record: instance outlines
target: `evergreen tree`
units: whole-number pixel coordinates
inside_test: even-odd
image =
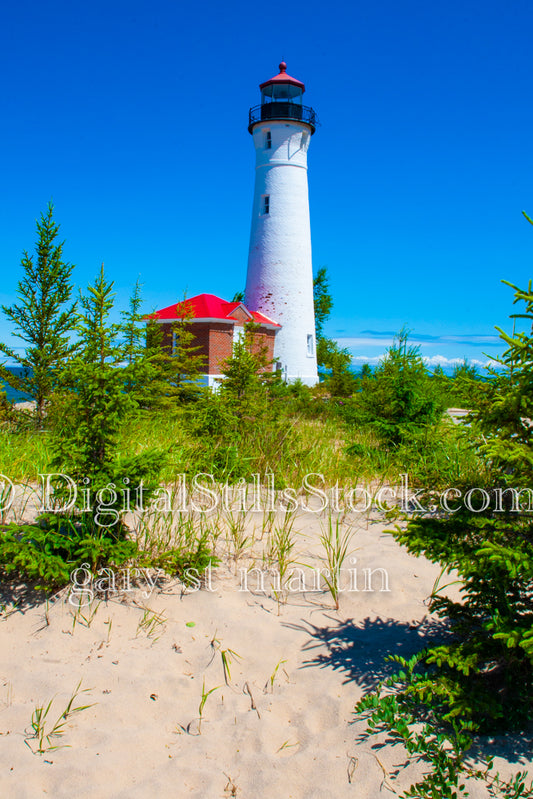
[[[56,463],[66,469],[68,473],[76,483],[88,477],[93,485],[105,484],[110,478],[108,467],[115,449],[119,423],[134,406],[131,397],[124,390],[124,372],[118,366],[122,354],[118,345],[118,327],[110,322],[109,316],[114,304],[113,283],[106,281],[103,264],[95,281],[80,298],[81,310],[78,323],[81,351],[79,357],[72,360],[62,375],[62,383],[70,403],[68,418],[63,425],[58,440],[54,440],[57,455]]]
[[[333,397],[345,397],[349,396],[356,390],[357,382],[354,374],[352,370],[352,358],[348,349],[342,349],[332,340],[324,338],[318,339],[317,354],[317,359],[321,365],[325,366],[326,371],[324,379],[324,383],[327,389]]]
[[[243,335],[234,343],[232,356],[226,360],[222,367],[221,371],[225,378],[221,385],[221,393],[235,402],[237,412],[241,411],[252,403],[264,386],[277,379],[277,375],[269,370],[273,362],[268,360],[266,346],[258,345],[256,335],[259,326],[254,323],[250,322],[245,325]]]
[[[121,330],[123,336],[122,351],[124,360],[128,366],[132,366],[139,361],[144,359],[146,352],[146,330],[144,322],[144,318],[140,310],[142,305],[141,286],[137,279],[130,299],[128,310],[121,312],[122,319]]]
[[[153,367],[153,373],[149,387],[151,407],[170,409],[177,404],[182,404],[198,398],[202,390],[201,379],[205,370],[206,356],[201,352],[202,346],[195,343],[196,337],[192,323],[193,312],[186,298],[178,305],[177,318],[172,327],[172,342],[165,342],[162,327],[153,316],[147,318],[146,337],[147,354]]]
[[[411,701],[432,707],[440,719],[460,721],[487,732],[499,727],[517,727],[533,719],[533,529],[530,510],[533,493],[533,379],[531,364],[533,360],[533,289],[531,283],[525,291],[515,287],[515,302],[526,303],[524,312],[514,317],[528,320],[528,331],[511,334],[499,331],[508,348],[500,360],[502,370],[485,383],[479,382],[483,396],[471,418],[469,431],[475,447],[484,459],[487,475],[485,485],[455,487],[451,512],[442,517],[423,516],[410,522],[406,530],[399,530],[394,536],[414,554],[422,554],[448,571],[455,570],[462,585],[461,598],[453,600],[437,591],[433,596],[431,609],[452,628],[453,636],[421,653],[418,686],[409,688]]]
[[[420,354],[419,348],[408,344],[408,331],[402,330],[382,361],[376,368],[372,379],[366,379],[358,399],[360,421],[373,427],[384,440],[393,445],[400,444],[426,425],[436,422],[443,409],[443,404],[432,384]]]
[[[126,419],[134,414],[138,406],[134,392],[125,390],[138,379],[138,363],[123,365],[124,350],[118,340],[120,327],[109,321],[114,302],[113,283],[106,280],[103,264],[99,274],[80,301],[82,307],[78,327],[82,350],[80,356],[72,360],[62,374],[63,399],[66,411],[64,422],[55,433],[53,440],[55,455],[55,468],[60,468],[78,484],[85,483],[93,494],[111,484],[122,489],[124,479],[134,487],[145,481],[145,497],[153,490],[163,459],[160,453],[148,452],[119,459],[116,450],[119,429]],[[123,525],[119,524],[111,528],[112,535],[120,533]],[[120,507],[122,501],[119,494],[116,504]],[[91,525],[90,515],[84,514],[88,519],[87,524]],[[111,520],[113,514],[111,509],[108,515]]]
[[[174,395],[180,404],[197,398],[201,389],[200,380],[205,369],[206,357],[201,351],[201,345],[195,344],[196,337],[194,331],[194,327],[191,323],[193,312],[185,297],[179,308],[178,317],[172,326],[172,353],[171,370]]]
[[[105,276],[104,265],[103,263],[93,285],[88,286],[86,295],[80,295],[81,311],[77,328],[81,341],[83,360],[87,363],[103,366],[107,363],[118,363],[121,359],[122,353],[118,344],[119,326],[111,323],[109,317],[114,305],[114,299],[113,282],[108,282]]]
[[[9,420],[13,416],[13,411],[11,403],[7,400],[7,395],[4,389],[0,389],[0,422],[4,422]]]
[[[453,371],[453,380],[457,379],[466,378],[471,380],[476,379],[480,376],[475,366],[469,363],[468,359],[464,358],[462,362],[455,364]]]
[[[319,268],[313,282],[313,287],[314,305],[316,334],[317,342],[323,338],[323,326],[330,314],[333,305],[333,301],[330,293],[329,280],[327,273],[327,267],[324,266]]]
[[[479,399],[483,392],[483,384],[484,378],[482,378],[475,366],[469,363],[465,357],[462,362],[455,365],[452,378],[448,382],[448,387],[447,398],[450,404],[461,407],[471,409],[476,406]]]
[[[327,389],[332,396],[345,397],[350,395],[355,391],[357,384],[352,369],[352,359],[348,350],[340,348],[334,340],[324,337],[323,332],[324,323],[329,317],[333,306],[333,302],[330,292],[329,280],[326,266],[319,268],[313,282],[313,290],[315,318],[317,365],[323,368],[320,374],[320,379],[324,381]]]
[[[154,362],[157,358],[159,351],[159,346],[155,346],[154,333],[161,334],[161,326],[156,324],[149,317],[147,326],[147,318],[141,311],[142,304],[141,287],[138,280],[134,286],[129,302],[128,310],[121,312],[122,322],[119,327],[119,332],[122,340],[120,357],[123,364],[127,367],[126,372],[125,390],[131,394],[140,408],[148,408],[152,406],[153,388],[156,381],[158,372]]]
[[[76,323],[76,303],[69,303],[72,291],[71,277],[74,266],[63,260],[63,242],[57,242],[59,226],[53,219],[53,205],[49,204],[47,212],[37,224],[36,258],[25,250],[21,263],[24,275],[18,286],[19,302],[9,307],[2,306],[3,313],[14,324],[14,334],[26,344],[25,354],[21,354],[4,344],[0,344],[0,351],[23,369],[22,376],[15,377],[4,365],[0,366],[0,375],[11,388],[30,394],[36,403],[36,418],[39,428],[43,425],[46,403],[57,385],[60,370],[76,351],[77,345],[70,340]]]
[[[453,393],[454,385],[452,381],[445,373],[441,365],[439,363],[433,370],[430,378],[436,393],[442,401],[445,407],[452,407],[456,401],[453,397]]]
[[[528,288],[523,290],[507,282],[515,291],[515,302],[525,302],[524,313],[511,315],[512,319],[525,319],[529,321],[529,331],[508,333],[498,328],[501,338],[509,345],[502,357],[494,359],[500,364],[500,371],[494,371],[491,380],[483,385],[477,402],[478,408],[473,417],[474,425],[483,437],[481,448],[494,468],[498,469],[500,482],[510,486],[533,486],[533,427],[531,423],[533,416],[533,371],[531,367],[533,359],[533,290],[531,280]]]

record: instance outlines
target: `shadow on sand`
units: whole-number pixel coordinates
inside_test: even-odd
[[[335,624],[331,626],[318,627],[309,623],[288,626],[308,633],[312,638],[303,647],[304,652],[312,653],[317,650],[315,655],[304,663],[305,668],[316,666],[323,668],[330,667],[345,674],[345,683],[355,681],[363,689],[370,690],[376,687],[378,683],[396,671],[398,665],[385,660],[388,655],[398,655],[408,658],[425,647],[434,645],[445,640],[449,634],[444,623],[433,620],[424,620],[420,622],[400,622],[393,619],[367,618],[357,623],[350,619],[343,622],[334,617],[329,617]]]
[[[10,615],[15,612],[24,612],[32,608],[45,604],[47,598],[52,601],[52,597],[44,591],[37,589],[33,586],[16,580],[12,580],[4,574],[0,574],[0,610],[4,616]]]
[[[387,655],[399,655],[407,659],[422,649],[442,643],[451,635],[446,623],[431,619],[425,619],[420,622],[404,622],[393,619],[367,618],[357,622],[351,619],[342,621],[330,615],[333,625],[320,627],[307,622],[285,625],[309,633],[310,639],[303,647],[303,651],[314,655],[304,662],[303,668],[331,668],[345,675],[344,684],[355,682],[365,694],[374,689],[378,683],[397,671],[398,664],[386,660]],[[525,730],[500,734],[477,736],[469,752],[471,761],[482,761],[489,757],[502,757],[510,764],[521,764],[525,760],[531,760],[533,749],[533,724]],[[376,743],[372,748],[381,748],[382,744]],[[359,739],[368,737],[365,732]]]

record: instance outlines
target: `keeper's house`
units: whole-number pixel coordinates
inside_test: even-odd
[[[222,363],[233,355],[233,343],[244,333],[244,326],[248,321],[260,325],[254,338],[255,347],[259,350],[265,346],[268,360],[273,360],[275,337],[280,325],[258,311],[251,311],[241,302],[229,302],[211,294],[201,294],[155,312],[151,318],[163,327],[163,347],[173,350],[173,324],[179,319],[187,319],[195,338],[190,345],[200,347],[196,354],[204,354],[206,361],[205,386],[215,386],[222,377],[221,371]]]

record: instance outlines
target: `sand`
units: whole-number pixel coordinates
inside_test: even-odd
[[[26,596],[14,609],[8,597],[0,621],[0,797],[93,797],[131,799],[138,797],[222,797],[299,799],[392,796],[392,787],[400,794],[420,772],[420,766],[401,771],[406,755],[400,748],[376,748],[377,739],[364,736],[365,722],[354,715],[354,704],[388,672],[386,653],[411,654],[435,634],[435,621],[428,612],[427,598],[441,569],[422,559],[414,559],[396,544],[382,515],[346,517],[353,530],[353,561],[347,562],[346,588],[337,611],[329,593],[293,590],[277,602],[267,577],[264,592],[257,590],[253,574],[245,591],[241,570],[261,566],[266,539],[257,516],[248,520],[250,534],[255,530],[254,557],[225,558],[202,589],[186,591],[177,581],[165,580],[153,592],[145,579],[136,589],[118,584],[107,600],[76,609],[65,590],[47,605],[37,596]],[[53,700],[48,718],[57,720],[81,680],[82,692],[72,705],[92,705],[67,717],[62,736],[49,742],[63,747],[36,754],[31,724],[33,710]],[[293,522],[297,537],[295,559],[315,568],[321,566],[319,538],[328,518],[300,511]],[[508,756],[498,763],[504,776],[531,764],[522,756],[520,740],[509,737],[485,744],[485,751]],[[365,569],[384,570],[375,572],[365,592]],[[473,787],[471,797],[489,796],[484,789]],[[203,706],[200,725],[199,710],[202,694],[212,690]],[[230,668],[224,672],[223,651]]]

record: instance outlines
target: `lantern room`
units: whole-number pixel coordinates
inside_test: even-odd
[[[305,92],[305,84],[286,73],[287,65],[283,60],[279,65],[280,73],[260,85],[261,95],[261,104],[250,109],[249,114],[249,132],[252,133],[253,128],[256,123],[269,120],[282,120],[291,119],[306,123],[311,129],[311,133],[315,132],[317,122],[315,113],[313,109],[302,104],[303,93]]]
[[[304,84],[286,73],[287,65],[282,61],[279,66],[280,73],[274,77],[260,85],[261,93],[261,104],[265,104],[278,101],[292,103],[302,104],[302,97],[305,90]]]

